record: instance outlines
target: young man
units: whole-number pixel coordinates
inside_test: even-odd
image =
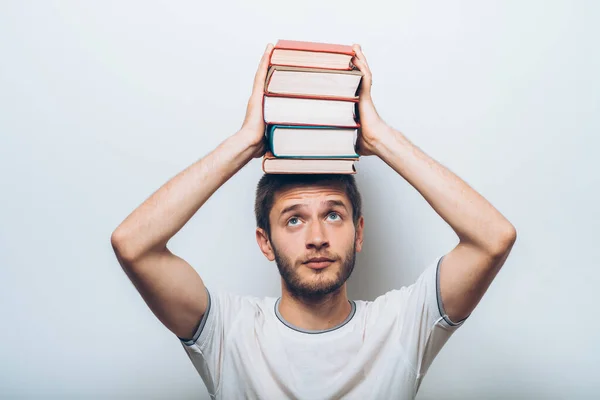
[[[281,298],[258,298],[208,290],[194,268],[168,250],[167,243],[221,185],[253,158],[264,155],[262,101],[263,87],[272,45],[268,46],[259,66],[244,123],[238,132],[223,142],[213,152],[175,176],[128,216],[110,238],[119,262],[155,315],[178,337],[213,398],[232,399],[363,399],[414,398],[431,362],[448,339],[474,309],[504,263],[516,238],[515,228],[496,209],[466,183],[413,145],[403,134],[391,128],[378,116],[371,97],[371,73],[360,47],[356,45],[354,63],[364,74],[358,110],[362,127],[356,146],[362,155],[377,155],[412,185],[454,230],[460,241],[454,249],[430,265],[412,285],[387,292],[373,301],[352,301],[347,298],[346,281],[353,269],[355,253],[362,250],[364,225],[360,199],[353,176],[263,176],[256,191],[257,244],[268,259],[276,261],[282,280]]]

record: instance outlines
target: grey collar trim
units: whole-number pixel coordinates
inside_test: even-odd
[[[282,316],[279,311],[279,305],[281,298],[280,296],[275,303],[274,308],[275,313],[278,319],[285,325],[291,329],[302,333],[311,334],[319,334],[328,332],[336,330],[342,327],[348,323],[354,316],[356,312],[356,303],[352,300],[348,300],[351,305],[351,311],[348,316],[343,322],[336,326],[328,329],[322,330],[309,330],[297,327],[290,323],[285,320]]]

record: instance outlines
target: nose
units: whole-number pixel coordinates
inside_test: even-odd
[[[308,231],[308,237],[306,243],[306,247],[309,249],[314,249],[318,250],[324,247],[328,247],[329,245],[327,237],[326,232],[321,222],[316,221],[310,224]]]

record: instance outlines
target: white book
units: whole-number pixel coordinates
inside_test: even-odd
[[[358,127],[356,120],[355,112],[356,102],[352,101],[297,98],[289,97],[277,97],[265,95],[264,100],[264,119],[266,123],[271,124],[325,125],[343,127]]]
[[[319,97],[334,97],[352,99],[357,98],[357,92],[363,74],[357,70],[349,70],[343,71],[295,67],[287,66],[275,66],[270,67],[265,84],[265,93],[270,94],[298,95],[302,96]]]
[[[356,174],[355,164],[356,160],[338,159],[297,159],[273,158],[272,155],[266,155],[263,159],[262,168],[265,173],[280,174]]]

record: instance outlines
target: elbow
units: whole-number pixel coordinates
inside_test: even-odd
[[[491,254],[494,258],[501,258],[506,256],[511,250],[517,238],[517,232],[515,227],[510,222],[506,222],[500,229],[489,250]]]
[[[118,259],[124,264],[130,264],[136,260],[137,256],[132,249],[131,240],[120,226],[114,231],[112,232],[110,240],[114,252]]]
[[[143,241],[135,234],[119,226],[111,235],[111,245],[116,256],[123,268],[128,267],[132,267],[152,253],[159,252],[167,250],[166,245],[167,244],[151,245]]]

